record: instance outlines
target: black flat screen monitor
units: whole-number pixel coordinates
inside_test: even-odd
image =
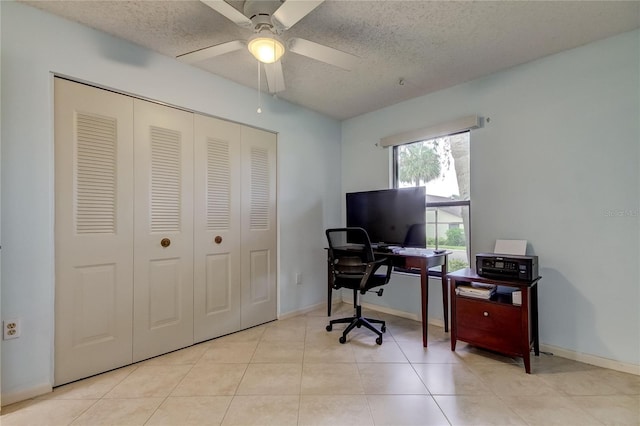
[[[346,193],[346,205],[347,227],[363,227],[367,232],[372,243],[380,245],[391,245],[407,247],[426,247],[426,196],[425,187],[404,188],[372,191]]]

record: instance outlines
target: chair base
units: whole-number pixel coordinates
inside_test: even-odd
[[[338,341],[342,344],[346,343],[346,337],[349,332],[355,328],[359,328],[363,326],[372,331],[377,335],[376,342],[378,345],[382,345],[382,335],[386,330],[386,325],[385,321],[381,320],[362,317],[361,312],[361,307],[356,305],[356,315],[352,317],[340,318],[341,319],[330,320],[329,325],[325,326],[327,331],[332,331],[333,325],[340,323],[347,323],[349,324],[345,329]],[[376,329],[372,324],[382,324],[380,330]]]

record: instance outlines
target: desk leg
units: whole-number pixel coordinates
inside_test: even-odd
[[[427,343],[428,339],[427,337],[428,323],[428,276],[427,261],[422,258],[420,272],[421,286],[422,315],[423,347],[427,347]]]
[[[530,310],[532,307],[530,304],[530,288],[526,288],[522,290],[521,320],[522,350],[526,373],[530,374],[531,372],[530,352],[531,348],[531,343],[529,331],[529,322],[531,317]]]
[[[530,312],[532,324],[532,329],[534,344],[534,354],[539,357],[539,334],[538,311],[538,285],[536,282],[531,288],[531,312]]]
[[[450,288],[451,294],[450,293],[451,304],[451,331],[450,335],[451,343],[451,350],[455,352],[457,340],[456,314],[456,296],[455,292],[456,286],[456,282],[453,278],[450,284]]]
[[[443,257],[445,258],[444,263],[441,268],[442,292],[443,303],[444,321],[444,331],[448,333],[449,329],[448,324],[449,322],[448,317],[449,319],[448,305],[449,307],[448,298],[448,280],[446,276],[448,272],[447,261],[448,256],[446,255]]]

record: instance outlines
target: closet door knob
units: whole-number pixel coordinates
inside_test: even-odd
[[[160,243],[162,247],[166,248],[167,247],[171,244],[171,242],[169,238],[163,238]]]
[[[490,316],[489,315],[489,313],[485,311],[484,313],[483,311],[483,316],[486,317]]]
[[[217,236],[214,238],[214,242],[217,244],[220,244],[222,242],[222,238],[221,236]]]

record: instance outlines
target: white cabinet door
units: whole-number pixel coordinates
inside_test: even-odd
[[[240,213],[241,165],[240,158],[241,150],[240,139],[241,125],[196,114],[195,118],[194,209],[194,336],[195,342],[199,342],[240,330]]]
[[[276,223],[276,135],[268,132],[242,126],[242,193],[241,270],[242,278],[241,327],[246,328],[276,319],[277,314],[276,262],[277,250],[276,240],[277,236]]]
[[[55,78],[55,264],[56,276],[55,299],[55,352],[54,385],[59,385],[132,363],[133,228],[133,102],[132,98]]]
[[[179,110],[136,99],[134,103],[135,189],[134,287],[133,360],[137,361],[191,345],[193,341],[193,114]]]

